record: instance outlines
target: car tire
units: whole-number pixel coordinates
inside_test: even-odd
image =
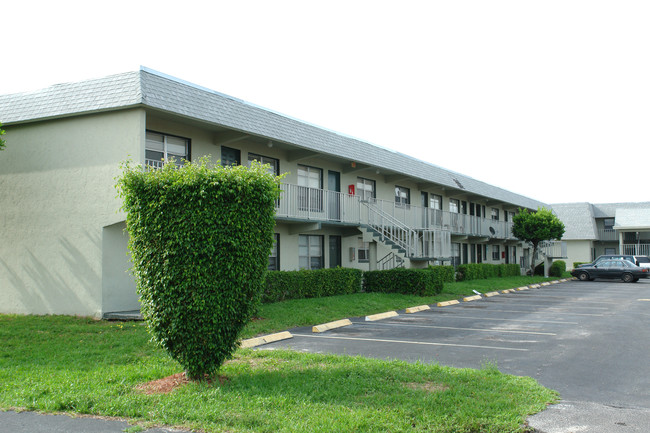
[[[578,274],[578,279],[581,281],[586,281],[590,280],[589,275],[587,272],[580,272],[582,273]]]
[[[626,283],[629,283],[634,281],[634,279],[633,275],[629,273],[624,273],[622,277],[622,281]]]

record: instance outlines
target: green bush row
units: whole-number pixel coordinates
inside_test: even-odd
[[[397,293],[406,294],[412,294],[422,296],[428,296],[438,294],[442,291],[445,282],[453,282],[454,268],[450,266],[432,266],[426,269],[413,269],[397,268],[389,270],[383,270],[364,272],[364,278],[363,287],[366,292]]]
[[[457,281],[467,281],[471,280],[492,278],[514,276],[520,276],[521,274],[520,266],[516,264],[494,264],[478,263],[476,264],[463,264],[458,266],[456,273],[456,277]]]
[[[348,268],[331,268],[327,269],[290,271],[281,271],[267,272],[264,290],[262,297],[262,303],[268,303],[277,302],[291,299],[312,298],[355,293],[361,291],[363,270]]]

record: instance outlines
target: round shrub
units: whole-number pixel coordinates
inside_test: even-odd
[[[565,262],[561,260],[558,260],[553,262],[550,268],[549,272],[549,276],[556,277],[561,277],[566,270],[566,262]]]
[[[214,373],[236,348],[238,335],[258,306],[273,240],[275,201],[279,196],[279,179],[268,173],[263,165],[253,164],[250,168],[241,166],[224,168],[220,165],[209,167],[206,158],[197,163],[186,163],[181,169],[170,163],[159,170],[146,171],[126,163],[116,186],[123,199],[134,273],[141,304],[141,311],[155,342],[164,348],[183,367],[190,378],[201,379]]]

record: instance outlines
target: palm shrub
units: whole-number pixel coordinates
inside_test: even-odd
[[[206,157],[197,163],[188,162],[180,169],[170,162],[159,170],[147,171],[125,162],[122,175],[117,179],[117,189],[123,200],[134,272],[143,315],[154,341],[165,349],[183,367],[190,378],[201,379],[214,373],[236,348],[238,335],[254,313],[259,303],[273,239],[275,201],[279,196],[279,179],[268,173],[264,166],[254,163],[251,167],[237,166],[229,167],[209,166]]]

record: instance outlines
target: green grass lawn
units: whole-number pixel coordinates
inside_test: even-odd
[[[137,390],[136,385],[181,372],[180,366],[150,344],[145,326],[140,322],[111,322],[60,316],[0,316],[0,408],[67,412],[129,418],[145,425],[171,425],[211,432],[467,432],[523,432],[526,417],[544,408],[558,396],[532,379],[501,374],[494,365],[486,365],[482,370],[458,369],[434,365],[368,359],[359,357],[308,354],[285,351],[263,351],[241,350],[220,369],[221,381],[188,384],[168,394],[147,395]],[[254,322],[257,331],[265,333],[284,328],[283,322],[294,326],[354,316],[434,302],[436,299],[392,295],[360,294],[315,300],[292,301],[264,306],[259,314],[267,319]],[[289,320],[281,318],[294,309],[290,305],[298,305],[310,313],[292,311],[298,316]],[[453,290],[465,290],[452,283]],[[456,299],[459,293],[446,294]]]
[[[300,299],[262,305],[258,314],[258,319],[250,323],[243,331],[242,337],[247,338],[262,334],[275,332],[302,326],[310,326],[345,318],[357,317],[426,304],[435,304],[439,302],[460,298],[467,295],[474,295],[473,290],[483,293],[514,288],[555,279],[536,276],[532,277],[523,276],[521,277],[495,278],[445,284],[443,293],[435,296],[422,297],[413,295],[367,293],[312,299]]]

